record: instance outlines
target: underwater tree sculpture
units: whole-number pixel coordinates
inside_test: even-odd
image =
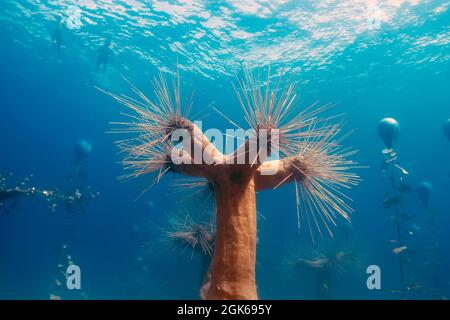
[[[122,132],[137,133],[137,137],[118,142],[118,146],[126,155],[123,161],[125,167],[133,171],[128,177],[136,177],[152,172],[160,172],[154,182],[159,181],[163,175],[169,172],[205,178],[213,185],[216,202],[216,239],[210,273],[210,281],[206,295],[206,299],[258,299],[255,272],[257,233],[256,220],[256,192],[280,186],[294,181],[296,193],[298,224],[305,220],[311,231],[313,227],[321,233],[323,227],[331,234],[330,224],[335,224],[338,214],[348,220],[352,209],[345,203],[341,189],[357,184],[359,177],[349,171],[356,164],[347,158],[356,151],[341,147],[339,135],[342,125],[330,123],[331,118],[322,119],[317,116],[330,106],[318,107],[314,105],[299,113],[294,109],[296,98],[293,84],[288,84],[284,87],[280,77],[273,86],[269,71],[264,79],[246,69],[242,80],[238,80],[237,95],[252,133],[237,149],[228,154],[222,153],[202,131],[198,125],[188,120],[187,116],[192,104],[188,102],[183,108],[181,101],[179,76],[173,81],[173,91],[162,74],[154,80],[155,98],[154,102],[133,86],[133,91],[140,97],[141,102],[124,95],[109,94],[137,114],[131,116],[131,122],[115,123],[126,127]],[[263,157],[261,135],[267,137],[268,157]],[[188,133],[188,139],[180,139],[176,130],[183,130]],[[302,199],[306,209],[300,217],[299,200]],[[194,157],[198,151],[203,156],[200,162]],[[174,161],[174,154],[186,161]],[[272,159],[275,153],[280,155],[280,159]],[[183,142],[183,148],[179,148],[179,142]]]

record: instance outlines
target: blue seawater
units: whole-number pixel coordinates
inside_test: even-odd
[[[351,227],[339,218],[337,224],[348,228],[358,260],[332,270],[329,294],[332,299],[400,299],[401,287],[397,238],[394,207],[384,208],[392,189],[382,170],[384,144],[377,134],[377,124],[382,118],[393,117],[400,123],[400,134],[395,145],[399,165],[409,172],[406,178],[412,190],[401,197],[400,211],[412,217],[400,225],[407,248],[402,254],[406,299],[443,299],[450,296],[450,242],[450,142],[443,133],[443,125],[450,117],[450,8],[450,2],[435,0],[333,1],[275,0],[179,1],[133,0],[102,1],[84,0],[2,0],[0,4],[0,171],[3,189],[36,187],[40,190],[55,190],[73,196],[77,189],[94,196],[80,206],[73,207],[36,195],[3,202],[0,208],[0,299],[197,299],[199,290],[200,260],[189,247],[180,252],[159,238],[170,216],[188,207],[184,192],[172,192],[171,174],[142,194],[152,182],[151,176],[118,182],[117,177],[125,174],[114,142],[125,138],[126,134],[111,133],[111,122],[127,121],[126,108],[103,92],[133,95],[129,81],[153,99],[151,80],[161,72],[170,79],[175,71],[179,71],[183,98],[193,91],[193,115],[202,120],[204,128],[228,129],[231,123],[212,108],[216,108],[240,126],[247,126],[232,85],[246,64],[265,71],[269,66],[276,78],[283,70],[286,78],[295,82],[298,101],[295,114],[316,102],[336,104],[327,114],[344,114],[344,132],[356,130],[342,143],[360,150],[353,158],[364,167],[357,170],[363,182],[345,193],[353,210]],[[297,226],[294,185],[287,185],[278,189],[258,193],[258,236],[257,279],[259,295],[264,299],[317,299],[315,271],[292,268],[292,262],[305,252],[313,250],[307,225]],[[63,274],[69,262],[81,267],[81,290],[67,290]],[[423,180],[434,185],[429,207],[424,206],[412,189]],[[378,265],[381,271],[381,289],[369,290],[366,285],[368,265]],[[76,142],[83,139],[91,145],[77,158],[73,150]],[[192,215],[201,210],[194,202]],[[316,240],[330,246],[330,240]]]

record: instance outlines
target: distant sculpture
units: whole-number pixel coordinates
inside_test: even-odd
[[[416,186],[416,193],[419,198],[424,205],[428,207],[431,197],[433,190],[431,183],[425,181],[420,183]]]
[[[406,277],[406,265],[407,259],[404,251],[407,247],[402,233],[403,225],[405,221],[406,214],[402,211],[401,206],[403,195],[409,192],[409,185],[405,178],[410,174],[407,170],[399,165],[397,152],[393,149],[393,145],[399,134],[400,128],[399,124],[394,118],[385,118],[380,121],[377,127],[379,136],[384,142],[386,147],[382,152],[385,159],[382,165],[382,172],[385,176],[389,185],[390,190],[383,201],[383,208],[393,210],[394,214],[392,221],[395,225],[395,230],[398,238],[393,242],[396,246],[392,251],[399,256],[399,280],[401,288],[399,292],[402,300],[406,299],[407,291],[408,293],[407,284],[408,280]]]
[[[78,163],[80,163],[87,159],[90,154],[92,150],[92,147],[89,141],[83,139],[77,141],[74,147],[74,151],[77,164]]]
[[[293,256],[288,263],[293,266],[297,270],[309,270],[315,272],[315,282],[316,298],[320,300],[327,300],[332,299],[331,292],[333,275],[335,276],[340,272],[345,270],[348,271],[355,268],[360,262],[360,257],[355,251],[352,244],[345,239],[343,243],[335,239],[334,242],[328,241],[319,244],[318,246],[312,247],[299,256]]]
[[[400,131],[400,127],[398,122],[395,119],[391,118],[383,118],[378,124],[378,128],[377,126],[379,136],[380,136],[386,145],[387,148],[392,148],[394,143],[398,136]]]
[[[105,38],[104,44],[97,50],[96,63],[96,71],[99,72],[105,72],[107,67],[110,62],[112,58],[111,41],[112,41],[110,37],[109,36],[106,40]]]

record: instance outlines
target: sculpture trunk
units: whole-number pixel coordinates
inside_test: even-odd
[[[206,299],[257,299],[255,275],[257,232],[256,227],[256,196],[253,175],[249,175],[242,171],[235,169],[231,171],[227,170],[214,179],[217,210],[217,224],[215,249],[211,269],[211,280]]]

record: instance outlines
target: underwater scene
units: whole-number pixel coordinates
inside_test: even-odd
[[[450,1],[428,0],[220,0],[2,0],[0,4],[0,289],[0,300],[257,300],[448,300],[450,289]]]

